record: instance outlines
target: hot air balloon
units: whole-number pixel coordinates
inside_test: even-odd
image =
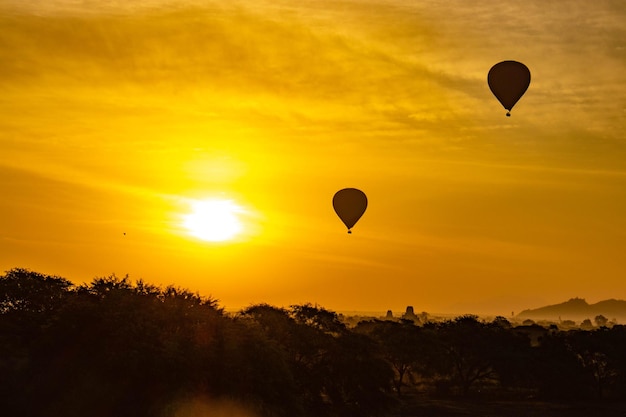
[[[333,198],[333,206],[336,213],[348,229],[348,233],[351,233],[351,229],[365,212],[368,203],[366,195],[360,190],[353,188],[345,188],[336,193]]]
[[[526,91],[530,83],[530,70],[524,65],[518,61],[503,61],[493,66],[488,73],[488,84],[492,92],[504,107],[508,111],[506,115],[510,117],[510,112],[513,107]]]

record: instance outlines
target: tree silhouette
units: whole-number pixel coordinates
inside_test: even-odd
[[[351,333],[335,313],[326,309],[308,304],[290,306],[289,310],[261,304],[243,309],[239,314],[256,322],[267,336],[278,343],[287,355],[291,364],[295,383],[302,401],[307,410],[316,416],[331,415],[375,415],[390,404],[388,393],[392,374],[390,369],[382,359],[378,357],[373,340]]]
[[[468,395],[471,386],[478,382],[492,380],[495,376],[495,371],[492,360],[493,354],[497,347],[493,345],[490,335],[485,326],[479,322],[476,316],[466,315],[444,323],[440,326],[441,338],[446,348],[446,352],[449,360],[450,372],[453,381],[460,387],[462,395]]]
[[[402,388],[407,383],[404,381],[412,376],[412,372],[415,370],[423,352],[422,338],[420,337],[421,329],[415,325],[412,320],[402,320],[398,322],[385,320],[386,321],[377,321],[360,322],[355,328],[355,332],[365,334],[374,339],[377,343],[384,357],[392,367],[395,373],[393,381],[394,387],[398,396],[402,395]]]
[[[597,327],[602,327],[607,326],[608,322],[608,319],[604,316],[600,314],[601,315],[597,315],[594,319],[594,323],[595,323]]]
[[[15,268],[0,277],[0,400],[2,414],[23,416],[60,415],[68,417],[126,415],[142,417],[178,417],[180,406],[203,398],[234,401],[260,417],[331,417],[384,415],[396,404],[415,397],[418,391],[469,395],[486,388],[490,394],[537,395],[545,400],[580,399],[626,400],[626,327],[618,325],[582,330],[545,329],[538,325],[515,327],[501,316],[488,323],[470,315],[437,322],[431,321],[418,325],[410,320],[365,320],[350,329],[337,313],[309,303],[280,308],[265,304],[253,305],[232,316],[225,313],[214,299],[172,286],[163,288],[113,275],[76,286],[66,279]]]

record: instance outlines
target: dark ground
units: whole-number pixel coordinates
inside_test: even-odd
[[[428,400],[421,399],[413,401],[391,415],[393,417],[532,417],[626,417],[626,403],[614,403],[610,402],[602,403],[565,403],[530,401],[493,401],[482,400],[478,401]]]

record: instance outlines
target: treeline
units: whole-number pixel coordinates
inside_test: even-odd
[[[538,342],[532,343],[528,329],[512,327],[503,317],[486,323],[473,316],[463,316],[447,321],[417,325],[407,320],[368,320],[349,328],[335,312],[307,304],[280,308],[265,304],[255,305],[230,316],[213,300],[176,287],[163,288],[114,276],[94,279],[91,283],[76,286],[66,279],[16,268],[0,276],[0,415],[39,416],[178,416],[185,404],[226,400],[237,404],[251,416],[383,416],[415,394],[448,397],[485,395],[510,399],[626,399],[626,328],[620,325],[588,331],[563,331],[544,329]]]

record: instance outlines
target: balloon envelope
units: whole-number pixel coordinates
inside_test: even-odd
[[[333,198],[333,206],[336,213],[348,229],[349,234],[351,229],[365,212],[368,203],[366,195],[360,190],[353,188],[345,188],[336,193]]]
[[[488,73],[488,84],[492,92],[500,102],[504,108],[510,111],[517,102],[523,95],[529,87],[531,75],[529,69],[522,63],[515,61],[503,61],[493,66]],[[507,116],[511,114],[507,113]]]

